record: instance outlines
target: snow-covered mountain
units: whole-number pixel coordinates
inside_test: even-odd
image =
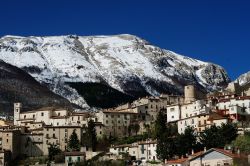
[[[105,36],[89,36],[85,37],[73,35],[65,36],[35,37],[5,36],[0,39],[0,59],[6,62],[24,70],[55,93],[60,95],[66,98],[73,103],[85,108],[89,107],[84,98],[79,87],[86,84],[78,84],[75,87],[73,83],[99,83],[124,94],[137,97],[144,94],[157,95],[161,93],[181,93],[185,84],[194,84],[209,91],[219,89],[225,86],[230,80],[225,70],[220,66],[210,63],[204,62],[177,54],[173,52],[159,48],[140,38],[132,35],[124,34],[123,35]]]
[[[242,86],[246,85],[246,84],[250,83],[250,71],[248,72],[243,74],[238,77],[235,81],[236,82],[237,82]]]

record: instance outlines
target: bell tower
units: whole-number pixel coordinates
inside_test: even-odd
[[[22,104],[20,103],[14,103],[14,125],[18,125],[18,121],[20,118],[20,113],[22,106]]]

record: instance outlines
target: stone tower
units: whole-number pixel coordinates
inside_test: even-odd
[[[14,125],[18,125],[18,121],[20,118],[20,113],[22,106],[22,104],[20,103],[14,103]]]
[[[193,101],[195,101],[196,97],[195,89],[194,85],[188,85],[184,87],[184,91],[185,103],[189,103]]]

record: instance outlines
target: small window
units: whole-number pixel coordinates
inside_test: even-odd
[[[6,142],[8,142],[8,139],[6,139]]]
[[[44,116],[44,113],[42,111],[41,116]]]
[[[26,119],[26,115],[24,115],[24,119]]]
[[[33,118],[35,118],[35,115],[33,115]]]

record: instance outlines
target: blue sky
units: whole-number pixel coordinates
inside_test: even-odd
[[[0,36],[9,35],[20,35],[24,36],[37,35],[64,35],[68,34],[87,35],[96,35],[131,34],[139,36],[160,47],[174,51],[181,54],[202,60],[219,64],[225,68],[232,79],[235,79],[237,76],[250,70],[249,60],[250,62],[250,0],[150,0],[58,0],[6,0],[1,2],[0,7]]]

